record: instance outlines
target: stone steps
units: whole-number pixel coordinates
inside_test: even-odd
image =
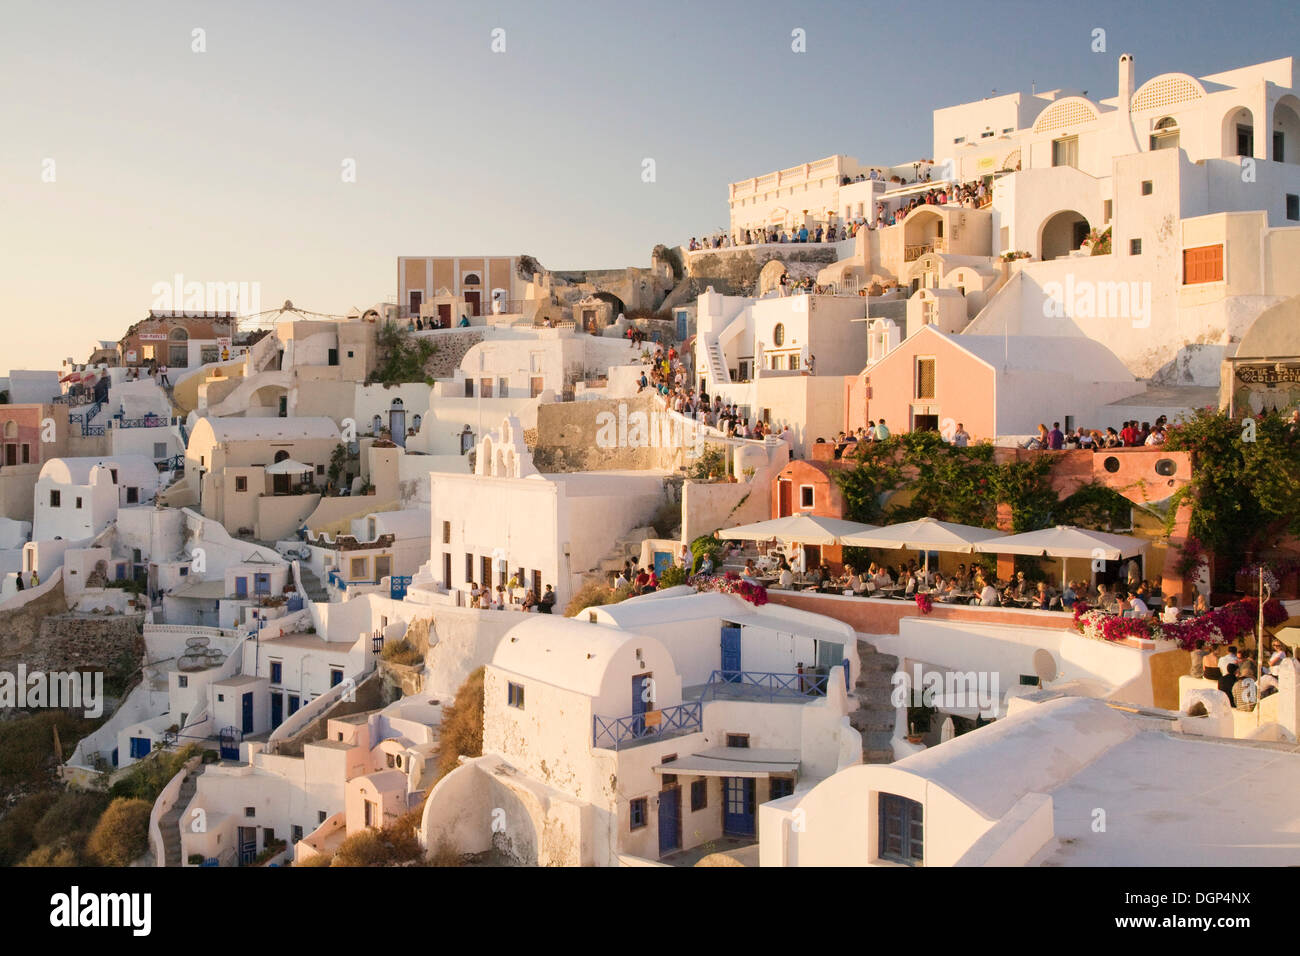
[[[891,700],[893,686],[892,677],[898,666],[897,656],[879,653],[869,642],[858,640],[860,672],[853,691],[849,695],[857,701],[858,708],[849,715],[851,726],[861,733],[863,742],[863,760],[867,763],[888,763],[893,761],[892,739],[896,721],[896,710]]]
[[[181,855],[181,818],[197,790],[197,784],[194,772],[187,772],[179,791],[177,800],[173,807],[159,818],[159,826],[163,842],[165,867],[178,867],[182,866]]]

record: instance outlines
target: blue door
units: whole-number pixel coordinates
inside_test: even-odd
[[[254,708],[252,691],[242,695],[242,733],[248,734],[253,732],[253,718]]]
[[[672,553],[665,551],[656,551],[654,554],[654,570],[657,577],[661,577],[667,569],[673,567],[675,562]]]
[[[733,836],[752,837],[755,833],[755,780],[751,778],[729,777],[724,779],[724,834]]]
[[[394,600],[401,600],[405,598],[409,586],[411,582],[411,576],[390,575],[390,597]]]
[[[131,737],[130,740],[130,756],[134,761],[148,757],[152,749],[152,740],[148,738]]]
[[[652,675],[648,673],[635,676],[632,680],[632,732],[637,737],[643,736],[646,732],[646,726],[644,715],[651,707],[651,702],[647,699],[651,696],[650,689],[652,685]]]
[[[279,726],[283,719],[283,695],[279,692],[273,692],[271,695],[271,725],[273,729]]]
[[[250,865],[257,856],[256,843],[257,828],[253,827],[238,827],[238,854],[239,866]]]
[[[290,717],[299,709],[300,701],[298,694],[290,694],[288,697],[288,713]]]
[[[730,682],[740,682],[741,660],[741,628],[737,626],[722,626],[721,631],[721,655],[720,668],[724,673],[724,678]]]
[[[681,848],[680,825],[681,788],[673,787],[660,792],[658,814],[659,848],[660,856]]]
[[[219,757],[224,760],[238,760],[240,755],[239,750],[240,735],[234,726],[223,728],[219,735]]]
[[[683,310],[679,310],[676,314],[676,335],[679,342],[683,341],[687,338],[688,322],[687,312]]]

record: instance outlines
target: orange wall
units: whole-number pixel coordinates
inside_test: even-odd
[[[963,424],[974,441],[995,436],[995,372],[979,360],[937,335],[912,336],[865,374],[865,387],[870,390],[864,394],[862,378],[855,383],[850,408],[850,424],[852,428],[865,427],[867,420],[878,420],[883,416],[892,433],[906,432],[910,429],[912,398],[914,391],[915,357],[936,357],[936,398],[923,404],[939,407],[940,422],[949,417]]]

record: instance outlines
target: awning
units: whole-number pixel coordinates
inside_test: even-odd
[[[750,615],[732,615],[725,618],[726,621],[744,627],[755,627],[845,646],[852,644],[856,638],[852,635],[846,635],[841,632],[774,615],[748,614]],[[756,752],[750,749],[749,753]]]
[[[194,581],[174,590],[167,597],[213,600],[227,597],[225,581],[221,579],[206,581]]]
[[[681,757],[671,762],[657,765],[652,769],[656,773],[726,777],[767,777],[773,774],[797,774],[799,763],[798,751],[721,747]]]
[[[267,466],[265,469],[266,474],[275,475],[292,475],[308,473],[314,470],[311,465],[305,464],[292,459],[285,459]]]

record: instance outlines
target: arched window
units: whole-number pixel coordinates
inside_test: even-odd
[[[422,420],[422,416],[419,414],[413,415],[412,426],[416,431],[420,431]]]
[[[395,409],[400,409],[403,407],[403,403],[400,397],[394,399],[391,407]]]
[[[16,438],[18,435],[18,427],[16,421],[7,421],[4,426],[4,438]]]
[[[382,429],[383,425],[381,416],[377,414],[373,416],[372,423],[372,434],[378,435]]]
[[[468,273],[464,278],[462,284],[464,285],[477,286],[481,284],[479,276],[473,273]]]
[[[774,327],[773,334],[773,341],[775,346],[779,347],[783,345],[785,336],[784,324],[779,323]]]
[[[178,327],[172,329],[169,335],[169,339],[176,341],[184,341],[188,340],[188,334],[185,329]]]
[[[275,453],[274,462],[279,463],[277,462],[283,461],[289,458],[289,454],[286,450],[281,450]]]

